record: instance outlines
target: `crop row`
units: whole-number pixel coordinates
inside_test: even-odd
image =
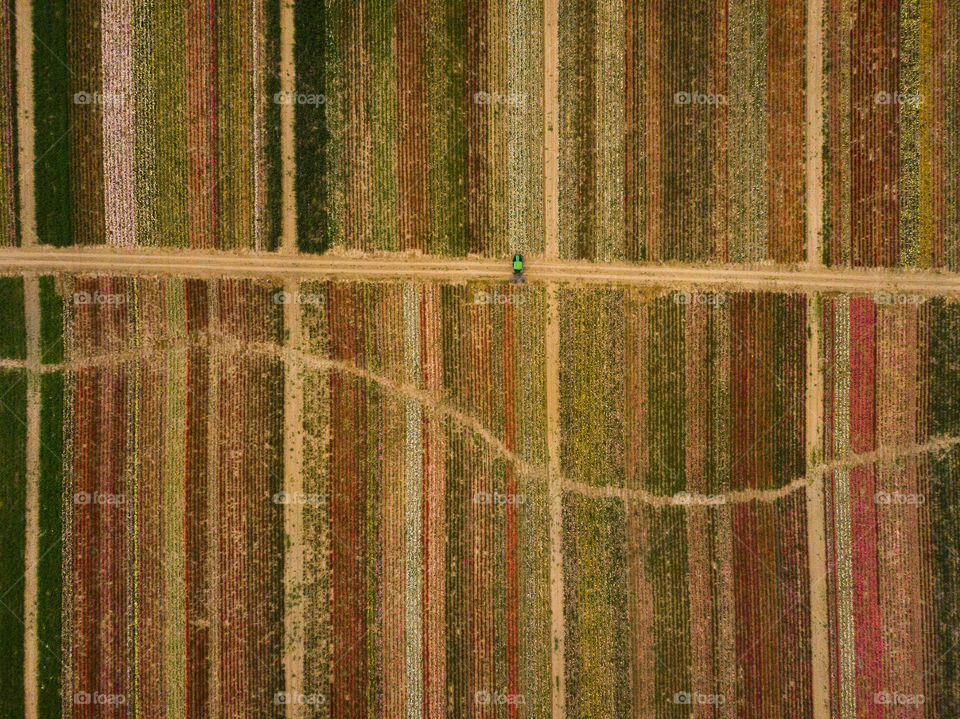
[[[38,241],[53,245],[93,244],[270,249],[278,245],[280,209],[279,104],[271,100],[279,88],[279,3],[252,0],[212,5],[169,0],[144,5],[125,0],[82,3],[54,0],[33,5],[34,42],[46,52],[34,54],[34,102],[38,109],[33,130]]]
[[[565,257],[598,260],[760,261],[797,262],[803,260],[803,129],[804,81],[803,32],[805,4],[802,0],[774,3],[746,0],[685,5],[654,0],[648,3],[564,0],[560,4],[560,254]]]
[[[817,667],[827,664],[832,715],[870,715],[878,693],[925,697],[931,714],[952,712],[959,691],[952,632],[960,612],[956,506],[959,331],[956,302],[941,299],[901,306],[862,296],[642,291],[622,288],[562,288],[558,302],[561,515],[550,514],[546,439],[546,296],[539,285],[303,282],[281,292],[276,283],[61,276],[39,278],[42,359],[47,365],[40,386],[37,700],[44,716],[164,715],[185,717],[285,713],[277,693],[310,699],[306,716],[541,716],[552,707],[551,612],[563,613],[566,716],[688,715],[695,702],[700,716],[812,716]],[[10,547],[24,546],[26,377],[17,348],[6,353],[3,513]],[[823,468],[805,458],[808,369],[823,390],[823,444],[813,462],[825,462],[826,563],[818,567],[807,514]],[[0,644],[11,658],[11,678],[23,679],[23,625],[0,622]],[[562,606],[551,604],[550,522],[561,529]],[[820,325],[819,368],[806,367],[807,320]],[[11,681],[0,695],[5,712],[21,715],[24,685]],[[27,570],[21,549],[0,566],[8,588]],[[124,697],[124,708],[72,704],[82,693]],[[813,614],[812,589],[826,573],[826,616]],[[24,295],[19,279],[0,282],[11,305]],[[26,591],[17,588],[3,601],[22,613]],[[813,638],[826,635],[823,658]]]
[[[840,716],[871,716],[877,709],[876,696],[909,698],[915,708],[923,704],[921,716],[941,716],[956,713],[959,681],[953,630],[958,616],[957,475],[957,447],[936,445],[937,440],[955,440],[957,425],[957,305],[937,300],[918,306],[878,306],[870,298],[840,296],[823,301],[824,424],[823,452],[826,459],[863,455],[886,449],[889,457],[878,461],[865,457],[846,468],[825,473],[828,602],[831,637],[830,671],[832,712]]]
[[[336,246],[364,250],[418,250],[435,254],[463,255],[474,253],[502,256],[514,251],[539,252],[542,246],[542,15],[540,2],[519,4],[497,0],[470,8],[450,3],[417,2],[400,4],[339,0],[322,7],[296,3],[296,56],[298,92],[325,99],[323,103],[296,105],[298,242],[302,250],[320,252]]]
[[[780,487],[804,474],[803,444],[805,368],[804,347],[806,300],[802,295],[678,292],[647,295],[632,289],[569,289],[561,293],[560,421],[562,434],[561,457],[564,476],[576,481],[646,490],[667,496],[682,491],[712,494],[729,489]]]
[[[939,267],[955,270],[960,268],[957,241],[960,224],[957,199],[958,147],[958,117],[960,102],[952,91],[958,81],[958,40],[960,36],[960,12],[954,3],[934,1],[859,5],[843,0],[827,1],[824,18],[824,51],[825,143],[823,260],[826,264],[877,267]]]

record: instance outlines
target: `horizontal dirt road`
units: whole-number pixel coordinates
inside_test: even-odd
[[[136,275],[171,275],[201,278],[222,277],[248,277],[351,280],[400,278],[454,281],[510,279],[510,263],[504,259],[458,258],[395,254],[352,255],[333,253],[319,256],[266,253],[155,249],[151,248],[119,249],[100,247],[56,249],[31,247],[0,250],[0,273],[10,274],[19,272]],[[928,294],[960,294],[960,275],[914,270],[809,269],[768,265],[739,266],[729,265],[635,265],[531,258],[526,261],[525,275],[528,282],[662,286],[690,289],[728,289],[789,291],[898,292]]]

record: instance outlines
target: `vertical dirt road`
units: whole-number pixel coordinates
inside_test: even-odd
[[[33,42],[32,15],[32,3],[28,0],[15,0],[15,21],[17,128],[19,183],[19,211],[21,242],[24,246],[35,245],[37,241],[36,226],[34,168],[35,160],[34,133]]]
[[[285,688],[288,693],[303,694],[305,633],[304,602],[304,558],[303,505],[297,502],[290,502],[283,507],[284,529],[287,547],[284,559],[284,628],[283,661],[285,677]],[[302,365],[294,353],[285,353],[284,382],[284,491],[290,496],[301,496],[304,490],[302,473],[303,455],[303,430],[301,421],[303,409]],[[286,346],[299,350],[301,338],[300,305],[289,301],[284,307],[284,324],[286,332]],[[287,719],[294,719],[304,715],[305,706],[289,702],[286,707]],[[289,280],[283,289],[293,298],[299,291],[299,282]]]
[[[24,601],[25,644],[24,669],[25,719],[37,719],[38,703],[38,592],[39,496],[40,374],[40,324],[39,283],[36,275],[26,275],[25,280],[25,326],[27,338],[27,422],[25,523],[26,527]],[[33,49],[32,3],[28,0],[16,0],[14,5],[15,23],[18,166],[20,170],[19,189],[20,243],[26,247],[37,243],[35,207],[34,170],[35,157],[34,140]]]
[[[295,164],[295,107],[291,100],[281,105],[280,112],[281,154],[281,223],[281,253],[295,253],[297,245],[296,235]],[[293,0],[284,0],[281,5],[280,14],[280,72],[281,92],[290,100],[295,89],[294,36],[294,11]]]
[[[823,373],[819,365],[820,322],[819,317],[819,297],[811,294],[808,298],[807,316],[808,328],[807,353],[806,426],[805,432],[808,481],[806,488],[807,530],[810,594],[810,615],[812,658],[813,719],[829,719],[829,652],[826,573],[827,567],[825,528],[824,479],[825,473],[817,461],[820,448],[823,399]]]
[[[551,673],[552,719],[565,719],[565,702],[564,643],[565,637],[563,597],[564,591],[562,557],[562,479],[559,472],[559,436],[558,417],[559,370],[558,366],[559,338],[557,286],[550,282],[545,287],[547,307],[545,338],[546,410],[547,421],[548,485],[550,517]],[[544,255],[545,259],[558,259],[558,175],[559,167],[558,124],[558,0],[544,0],[543,18],[544,26]]]
[[[544,55],[544,183],[544,257],[555,260],[558,256],[558,198],[559,152],[558,127],[559,120],[558,103],[558,10],[559,0],[544,0],[544,28],[543,49]]]
[[[822,151],[823,145],[822,89],[823,74],[823,0],[807,0],[805,52],[806,56],[805,157],[807,270],[822,267],[821,238],[823,215]],[[810,587],[810,617],[812,656],[813,719],[829,719],[829,651],[826,572],[827,565],[825,532],[824,471],[814,470],[806,489],[808,552]],[[815,466],[820,445],[821,420],[823,404],[823,376],[819,364],[819,338],[820,334],[819,297],[810,293],[807,300],[808,337],[807,342],[806,450],[808,473]]]

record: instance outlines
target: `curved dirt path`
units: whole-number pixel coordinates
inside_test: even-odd
[[[699,495],[683,492],[673,495],[659,495],[640,489],[631,489],[614,486],[596,486],[570,480],[564,480],[564,490],[577,493],[590,498],[607,498],[614,497],[653,506],[690,506],[736,504],[755,501],[770,502],[778,500],[806,487],[816,487],[821,484],[820,479],[825,472],[849,469],[864,464],[893,461],[897,459],[928,453],[938,453],[946,451],[960,444],[960,437],[938,437],[927,442],[899,447],[884,447],[868,453],[850,455],[842,459],[818,465],[812,468],[806,476],[799,477],[780,487],[769,489],[742,489],[714,495]]]

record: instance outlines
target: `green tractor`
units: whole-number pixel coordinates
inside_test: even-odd
[[[523,282],[524,280],[523,269],[524,271],[523,262],[523,255],[519,253],[515,253],[513,256],[513,278],[515,282]]]

